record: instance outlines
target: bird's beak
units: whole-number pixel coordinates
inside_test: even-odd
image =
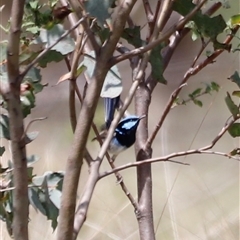
[[[146,115],[141,115],[143,116],[139,117],[139,121],[140,120],[146,117]]]

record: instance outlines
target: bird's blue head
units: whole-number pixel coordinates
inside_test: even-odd
[[[117,154],[133,145],[136,139],[136,131],[138,126],[141,119],[145,117],[145,115],[140,117],[132,115],[121,120],[117,126],[115,130],[115,133],[113,138],[111,142],[110,141],[109,152],[116,155]]]

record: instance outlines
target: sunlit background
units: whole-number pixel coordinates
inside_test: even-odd
[[[176,159],[191,164],[187,166],[163,162],[155,163],[152,168],[153,172],[153,197],[154,221],[156,233],[156,239],[169,239],[214,240],[218,239],[234,240],[239,239],[239,162],[231,159],[213,155],[193,155]],[[188,94],[198,87],[205,87],[204,83],[214,81],[221,85],[221,91],[201,98],[204,104],[201,108],[192,103],[174,108],[168,116],[153,146],[153,157],[165,155],[170,153],[203,147],[209,144],[220,131],[230,114],[225,104],[224,99],[226,93],[236,89],[236,85],[227,79],[235,70],[239,70],[239,53],[229,54],[225,52],[219,57],[215,63],[208,66],[197,75],[191,78],[180,94],[181,98],[187,98]],[[68,83],[64,82],[56,86],[58,79],[68,71],[63,62],[50,65],[42,71],[43,78],[42,82],[50,84],[37,97],[36,106],[26,123],[32,119],[42,117],[48,117],[43,121],[34,123],[31,127],[31,131],[39,131],[39,137],[26,147],[28,155],[35,154],[41,158],[34,166],[34,172],[39,175],[47,171],[55,171],[64,170],[72,141],[73,137],[70,125],[68,110]],[[103,179],[97,184],[85,224],[79,235],[79,239],[110,240],[138,240],[138,227],[133,208],[120,188],[116,183],[116,179],[112,175]],[[168,81],[168,85],[158,85],[154,93],[149,115],[149,125],[150,133],[158,121],[170,95],[181,80],[184,74],[189,68],[200,47],[200,42],[192,42],[190,34],[178,47],[164,75]],[[29,227],[30,231],[30,239],[54,239],[55,235],[45,217],[31,208]],[[217,144],[213,149],[222,152],[229,152],[234,148],[239,146],[239,140],[231,138],[227,133]],[[124,181],[133,196],[137,197],[136,176],[135,168],[122,171]],[[124,99],[131,83],[131,70],[127,61],[118,65],[123,79],[124,91],[121,97]],[[116,162],[116,166],[135,161],[133,147],[119,156]],[[225,20],[235,13],[239,13],[239,1],[230,1],[231,9],[223,11]],[[138,4],[133,11],[136,17],[135,23],[143,26],[145,22],[143,11]],[[2,0],[0,5],[7,4],[1,16],[1,23],[5,24],[9,15],[11,1]],[[88,174],[86,163],[83,168],[79,186],[78,195],[80,196]],[[103,123],[103,108],[100,102],[95,118],[98,127]],[[88,147],[91,153],[96,156],[99,150],[98,144],[89,140]],[[4,223],[0,222],[0,235],[2,240],[11,239],[6,232]],[[103,171],[110,169],[105,159],[100,170]],[[5,153],[2,160],[3,162],[11,158],[9,153]],[[129,108],[130,112],[134,113],[134,103]],[[84,82],[80,79],[78,83],[81,89]],[[5,39],[7,35],[1,34],[1,39]]]

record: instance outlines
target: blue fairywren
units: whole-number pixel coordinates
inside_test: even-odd
[[[116,156],[117,155],[121,152],[130,147],[135,143],[136,137],[136,131],[138,126],[141,119],[145,117],[145,115],[140,117],[132,115],[121,120],[117,126],[115,130],[114,135],[110,143],[109,148],[109,153],[110,153]]]

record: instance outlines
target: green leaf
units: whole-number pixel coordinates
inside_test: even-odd
[[[103,85],[101,92],[101,97],[106,98],[112,98],[116,97],[120,95],[122,91],[122,81],[121,76],[116,65],[112,67],[108,72],[104,82]]]
[[[50,199],[52,202],[57,208],[58,209],[60,209],[60,205],[61,201],[62,192],[57,189],[52,189],[49,191],[49,195]]]
[[[195,96],[200,94],[202,90],[202,88],[198,88],[191,93],[191,94],[194,98]]]
[[[240,155],[240,148],[236,148],[232,150],[229,154],[231,156],[233,156]]]
[[[30,85],[31,85],[33,89],[30,91],[35,94],[36,94],[42,91],[43,87],[47,85],[45,84],[46,85],[41,84],[42,75],[41,74],[41,70],[38,68],[34,67],[30,69],[24,78],[24,82],[30,83]]]
[[[44,174],[46,178],[46,180],[48,184],[48,186],[51,186],[51,188],[56,187],[59,181],[63,179],[64,177],[64,173],[60,171],[58,172],[47,172]]]
[[[232,95],[240,98],[240,91],[233,91]]]
[[[27,31],[33,34],[37,34],[40,30],[41,29],[37,26],[34,26],[26,28],[26,32]]]
[[[239,109],[237,105],[235,104],[231,98],[230,94],[227,92],[227,96],[225,97],[225,101],[229,110],[233,116],[235,119],[239,113]]]
[[[7,115],[1,114],[0,117],[0,138],[4,138],[8,140],[10,140],[9,124],[9,119]]]
[[[0,146],[0,156],[2,156],[5,151],[5,147],[3,146],[4,147]]]
[[[217,48],[223,45],[218,45],[217,36],[221,33],[223,32],[226,27],[226,24],[222,16],[220,15],[212,17],[212,18],[206,15],[202,14],[201,10],[198,10],[191,20],[195,22],[198,32],[203,36],[210,38]],[[173,4],[173,9],[180,14],[184,16],[185,16],[189,13],[194,9],[196,5],[191,2],[193,1],[186,0],[182,0],[180,1],[174,1]]]
[[[13,232],[12,228],[13,222],[13,212],[6,212],[6,224],[8,233],[12,238],[13,236]]]
[[[200,107],[204,106],[203,105],[202,101],[195,99],[193,101],[194,104]]]
[[[59,212],[59,210],[53,203],[50,199],[49,193],[48,186],[46,178],[45,178],[43,182],[42,187],[44,191],[44,204],[46,211],[46,215],[49,220],[53,220],[52,221],[51,225],[54,230],[57,226],[57,219]]]
[[[39,8],[39,1],[37,0],[33,1],[29,1],[28,4],[29,4],[31,8],[35,10]]]
[[[4,202],[0,201],[0,218],[2,221],[6,221],[6,213],[5,209],[3,205],[3,203]],[[0,199],[1,201],[1,197]]]
[[[78,77],[88,68],[84,65],[82,64],[80,64],[77,69],[75,77],[77,78]]]
[[[31,142],[36,139],[39,133],[40,132],[35,131],[33,132],[27,133],[27,134],[25,138],[25,143],[27,144]]]
[[[54,50],[52,50],[48,51],[42,58],[41,57],[38,63],[40,67],[44,68],[47,67],[47,64],[53,62],[59,62],[63,60],[65,56],[63,55],[59,52]]]
[[[44,29],[41,29],[39,37],[36,38],[33,42],[33,44],[45,44],[45,46],[46,48],[53,44],[54,43],[66,32],[61,24],[57,24],[52,27],[52,28],[48,30]],[[69,54],[70,53],[74,50],[75,46],[75,43],[73,39],[68,35],[53,47],[52,50],[55,50],[63,55]]]
[[[219,84],[218,84],[215,82],[211,82],[211,89],[217,92],[218,92],[220,88]]]
[[[231,75],[228,79],[237,84],[240,89],[240,77],[238,72],[236,71],[235,70],[234,74]]]
[[[22,108],[23,116],[25,117],[31,113],[31,109],[35,107],[35,96],[32,91],[27,91],[23,93],[25,94],[20,97]]]
[[[145,44],[143,40],[141,38],[141,27],[139,26],[134,26],[134,28],[125,28],[123,32],[121,37],[127,40],[129,44],[130,44],[136,47],[137,48],[138,48]]]
[[[103,26],[106,20],[106,19],[110,18],[111,14],[110,16],[109,10],[112,6],[113,8],[113,2],[114,4],[115,0],[89,0],[84,2],[84,7],[85,5],[86,10],[91,16],[96,17],[101,26]]]
[[[31,155],[30,157],[27,157],[27,165],[29,166],[38,161],[39,159],[39,157],[35,155]],[[29,137],[31,138],[34,136]],[[32,134],[31,132],[30,134]]]
[[[64,176],[64,172],[61,171],[57,172],[52,172],[48,171],[44,173],[45,174],[41,176],[37,176],[33,178],[33,182],[34,184],[39,186],[43,184],[44,180],[47,181],[48,185],[52,187],[53,189],[53,187],[57,187],[58,182],[62,180]]]
[[[240,135],[240,123],[234,123],[229,127],[228,131],[231,136],[235,138],[235,137],[239,137]]]
[[[44,215],[46,215],[46,211],[44,205],[43,206],[41,199],[40,201],[39,191],[42,191],[40,190],[36,187],[31,187],[33,188],[29,188],[28,191],[29,201],[32,206],[33,206],[36,211],[38,210]]]
[[[165,84],[167,83],[166,79],[163,76],[163,72],[164,68],[163,63],[163,59],[161,53],[162,48],[166,45],[161,44],[152,49],[149,60],[150,64],[151,64],[152,72],[153,77],[159,82]]]
[[[122,80],[119,72],[117,66],[113,66],[108,72],[105,79],[101,92],[101,97],[112,98],[116,97],[120,95],[122,91]],[[89,77],[90,79],[92,76],[94,71],[95,65],[95,58],[94,53],[92,50],[91,52],[84,56],[84,60],[83,61],[79,66],[80,67],[84,65],[85,66],[87,66],[86,73]]]
[[[230,28],[234,28],[236,26],[240,26],[240,14],[235,14],[237,15],[233,15],[229,20],[227,23],[227,24]]]

